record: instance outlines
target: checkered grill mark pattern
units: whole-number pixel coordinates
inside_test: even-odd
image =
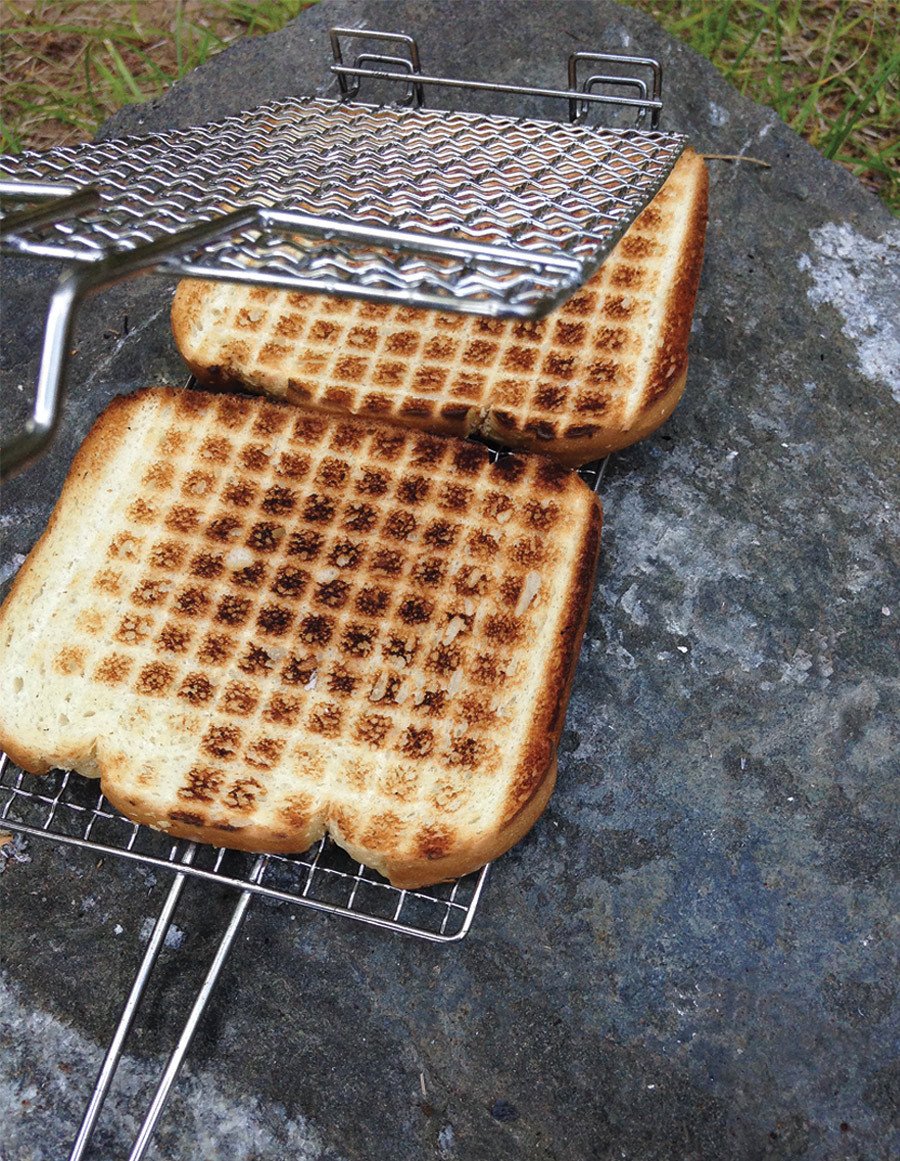
[[[91,606],[78,623],[79,636],[54,658],[60,674],[86,673],[116,696],[150,702],[165,698],[197,728],[197,754],[178,793],[186,820],[221,806],[233,817],[249,814],[281,779],[299,775],[309,788],[333,767],[341,770],[349,804],[339,820],[345,838],[353,835],[353,798],[376,794],[386,805],[365,842],[396,841],[405,830],[403,810],[427,801],[449,817],[473,812],[502,759],[491,737],[522,687],[517,672],[540,630],[545,597],[540,576],[556,564],[565,534],[565,495],[575,478],[551,464],[512,456],[493,464],[483,447],[312,417],[256,401],[188,394],[140,469],[140,486],[124,503],[125,522],[110,538],[104,559],[92,576]],[[293,823],[312,808],[314,792],[286,797],[281,818]],[[432,754],[444,772],[423,780],[417,768]],[[449,842],[448,833],[416,835],[419,846]],[[300,746],[291,738],[298,724],[309,732]]]
[[[255,288],[208,284],[189,344],[207,366],[218,365],[234,378],[273,395],[351,413],[372,415],[467,434],[490,409],[504,430],[539,438],[590,437],[598,424],[624,425],[641,400],[636,389],[643,381],[642,366],[656,351],[660,334],[649,318],[664,287],[660,282],[678,239],[673,227],[679,206],[678,169],[589,282],[549,318],[538,321],[478,319],[409,308]]]
[[[12,179],[99,185],[103,209],[80,222],[61,223],[50,230],[51,239],[87,257],[108,244],[127,248],[243,205],[270,205],[426,233],[525,247],[535,254],[567,255],[582,262],[581,274],[457,259],[400,257],[387,251],[325,243],[299,246],[279,236],[244,232],[213,245],[206,260],[210,268],[257,268],[264,264],[295,286],[316,287],[362,284],[405,292],[406,302],[425,292],[453,301],[471,296],[488,304],[547,305],[585,279],[664,180],[685,145],[681,136],[634,130],[602,130],[556,123],[425,110],[370,107],[297,97],[196,129],[0,158],[0,174]]]

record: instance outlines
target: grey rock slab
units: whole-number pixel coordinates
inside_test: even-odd
[[[462,943],[441,948],[271,903],[254,903],[160,1129],[157,1157],[454,1159],[888,1158],[897,1103],[895,938],[898,571],[895,480],[898,229],[873,196],[642,14],[607,3],[358,3],[324,0],[278,34],[236,44],[151,104],[123,109],[102,131],[109,137],[190,125],[288,94],[336,92],[326,67],[331,23],[414,32],[427,69],[561,85],[567,53],[582,47],[650,53],[664,62],[667,126],[687,132],[701,152],[752,155],[770,166],[711,161],[710,223],[686,398],[661,432],[615,459],[603,490],[606,518],[602,563],[560,753],[559,789],[532,835],[493,867],[472,932]],[[1,875],[0,1101],[6,1107],[0,1153],[8,1161],[64,1156],[167,880],[148,872],[33,840]],[[64,425],[52,453],[6,489],[4,579],[40,533],[77,442],[113,393],[185,376],[168,334],[166,286],[141,279],[98,298],[80,320]],[[227,917],[231,896],[191,885],[175,920],[182,935],[164,953],[99,1132],[97,1157],[121,1156]],[[49,272],[5,268],[4,406],[14,410],[32,381]],[[489,99],[446,92],[437,105],[487,109]],[[546,116],[544,103],[511,98],[504,111]]]

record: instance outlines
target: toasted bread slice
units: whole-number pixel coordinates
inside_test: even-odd
[[[198,381],[213,387],[241,385],[318,410],[364,415],[444,434],[480,434],[505,447],[539,451],[572,466],[589,462],[648,435],[668,417],[684,390],[689,332],[701,268],[707,209],[707,173],[703,160],[690,149],[683,154],[664,185],[592,279],[557,311],[539,322],[489,320],[358,301],[191,280],[181,282],[172,307],[172,322],[176,343]]]
[[[259,399],[161,388],[118,398],[105,411],[79,451],[47,530],[24,565],[0,614],[0,742],[15,762],[35,774],[57,766],[99,776],[107,798],[128,817],[178,836],[253,851],[300,852],[327,831],[354,856],[406,888],[467,873],[507,849],[531,827],[553,790],[556,748],[589,601],[600,533],[599,502],[579,478],[546,458],[509,456],[494,463],[484,447],[372,423],[321,416]]]

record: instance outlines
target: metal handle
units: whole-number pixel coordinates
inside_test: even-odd
[[[649,111],[652,129],[658,126],[662,107],[661,90],[663,69],[656,59],[622,54],[578,52],[571,54],[568,60],[568,90],[422,74],[417,42],[413,37],[403,34],[333,26],[329,31],[334,62],[330,67],[338,82],[342,100],[358,97],[361,78],[403,82],[407,90],[405,103],[412,99],[418,108],[424,105],[424,86],[431,85],[440,87],[562,99],[568,101],[570,119],[575,123],[583,123],[590,105],[607,105],[637,109],[636,125],[641,125]],[[578,61],[618,64],[651,71],[653,95],[649,95],[646,82],[637,77],[613,75],[591,76],[579,90],[577,76]],[[409,51],[408,59],[369,52],[359,54],[351,66],[344,62],[341,39],[384,42],[405,45]],[[599,83],[638,90],[638,96],[619,96],[591,92],[593,86]]]
[[[252,898],[252,892],[246,889],[239,898],[228,926],[224,934],[174,1050],[156,1090],[154,1097],[127,1161],[139,1161],[144,1157],[169,1094],[234,941]],[[269,859],[264,854],[256,861],[250,876],[251,882],[256,882],[262,877]]]
[[[147,981],[156,963],[187,877],[185,872],[178,872],[154,926],[145,954],[133,983],[95,1084],[88,1106],[69,1156],[69,1161],[81,1161],[89,1147],[102,1107],[110,1088]],[[157,1087],[151,1104],[129,1155],[129,1161],[138,1161],[145,1155],[173,1084],[177,1076],[248,908],[253,892],[248,889],[241,893],[179,1038]],[[258,884],[267,868],[268,856],[260,855],[249,874],[249,883]],[[193,862],[197,847],[190,843],[181,859],[182,866],[188,867]]]
[[[178,873],[174,878],[167,897],[154,926],[147,948],[133,983],[95,1084],[91,1097],[69,1157],[69,1161],[81,1161],[88,1146],[120,1059],[124,1043],[129,1033],[146,984],[158,957],[186,880],[185,873]],[[189,844],[180,862],[186,866],[192,864],[196,851],[196,844]]]
[[[108,251],[92,262],[69,263],[60,275],[48,312],[33,410],[22,431],[0,448],[0,478],[6,479],[32,462],[52,439],[60,419],[67,363],[78,308],[87,296],[140,273],[155,272],[259,284],[281,285],[285,278],[251,269],[211,267],[203,262],[203,250],[221,239],[249,227],[330,240],[374,244],[413,255],[437,255],[533,272],[557,272],[563,285],[571,290],[581,281],[581,262],[570,256],[415,232],[303,213],[247,206],[132,249]],[[56,199],[53,205],[17,215],[18,229],[58,221],[98,197],[90,186],[74,196]],[[396,301],[398,292],[390,288],[336,284],[309,274],[305,288],[376,300]],[[445,301],[436,296],[430,306],[447,308]],[[15,244],[17,235],[11,231],[7,240]],[[469,309],[464,301],[458,308]]]

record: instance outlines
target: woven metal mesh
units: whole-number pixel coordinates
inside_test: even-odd
[[[97,186],[102,199],[99,210],[18,237],[19,252],[92,260],[110,247],[127,249],[243,206],[277,207],[328,219],[464,240],[472,245],[469,255],[443,256],[395,250],[363,241],[301,240],[288,228],[238,231],[191,255],[188,264],[196,273],[269,272],[282,286],[353,294],[360,288],[378,288],[400,302],[461,308],[476,302],[483,313],[532,313],[553,307],[590,275],[668,174],[686,144],[680,135],[634,130],[609,130],[553,122],[339,102],[316,98],[292,98],[200,128],[0,158],[0,177],[21,182],[59,182],[70,187]],[[483,251],[484,246],[509,246],[520,253],[501,261]]]

